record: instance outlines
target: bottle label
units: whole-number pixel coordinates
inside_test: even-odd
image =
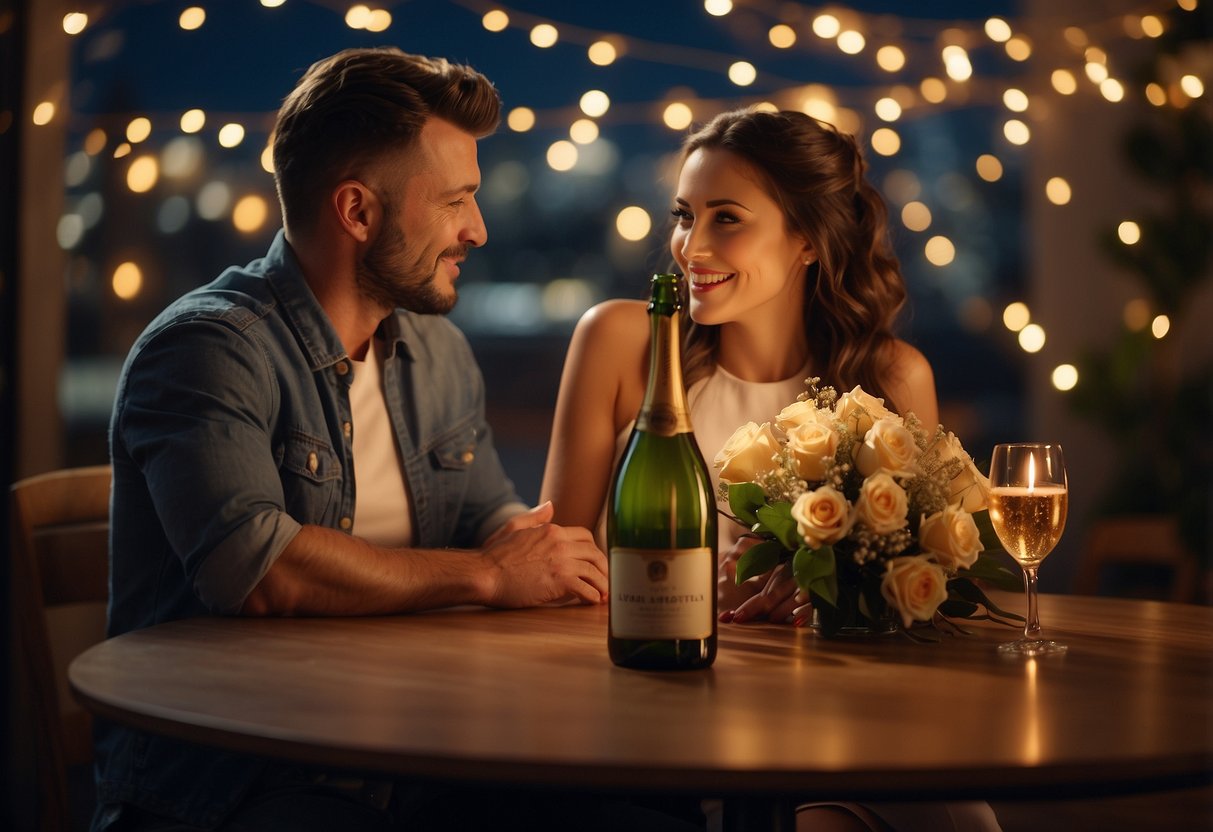
[[[678,549],[642,549],[615,547],[610,550],[611,635],[616,638],[643,640],[708,638],[713,632],[713,554],[709,547]]]

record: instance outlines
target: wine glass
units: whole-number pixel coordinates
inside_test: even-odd
[[[998,537],[1005,549],[1023,568],[1028,607],[1023,639],[1000,645],[998,651],[1008,654],[1032,656],[1065,652],[1067,646],[1042,638],[1037,607],[1037,573],[1041,563],[1060,539],[1066,522],[1068,503],[1068,484],[1062,448],[1057,444],[1035,443],[997,444],[993,451],[990,474],[989,515]]]

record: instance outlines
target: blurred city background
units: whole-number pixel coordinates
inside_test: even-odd
[[[489,382],[489,413],[506,466],[526,499],[537,498],[564,349],[578,316],[598,299],[643,296],[649,273],[668,268],[667,234],[675,155],[682,136],[723,109],[746,105],[800,109],[856,134],[867,154],[871,179],[890,204],[890,233],[911,293],[902,332],[935,367],[943,419],[984,468],[995,441],[1059,439],[1071,453],[1072,524],[1041,578],[1046,591],[1069,589],[1090,527],[1097,518],[1127,511],[1173,517],[1189,550],[1208,564],[1213,340],[1199,330],[1210,309],[1213,54],[1210,0],[1038,0],[810,3],[765,0],[616,0],[609,2],[422,0],[360,4],[330,0],[132,1],[8,4],[0,37],[17,44],[15,26],[28,26],[25,84],[7,86],[21,106],[0,115],[0,140],[20,149],[9,207],[44,218],[6,291],[10,324],[11,471],[105,462],[107,422],[120,363],[136,335],[169,300],[262,253],[280,224],[266,147],[277,105],[310,63],[348,46],[389,45],[470,64],[496,82],[507,116],[497,134],[481,142],[482,206],[490,242],[466,261],[453,318],[469,337]],[[43,401],[22,390],[43,369]],[[31,318],[34,302],[51,317]]]

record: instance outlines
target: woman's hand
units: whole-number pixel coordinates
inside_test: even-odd
[[[762,540],[758,537],[747,535],[738,539],[732,548],[721,558],[718,582],[718,604],[721,610],[719,618],[724,623],[741,623],[754,620],[766,620],[776,623],[794,623],[800,625],[807,622],[811,607],[807,594],[799,589],[791,573],[791,563],[785,563],[765,574],[752,577],[739,586],[735,582],[738,561],[747,550]]]
[[[733,610],[722,613],[720,617],[723,622],[742,623],[755,620],[766,620],[772,623],[786,623],[801,626],[807,623],[811,607],[807,594],[798,587],[793,576],[790,562],[785,562],[764,575],[745,583],[758,582],[758,590]]]

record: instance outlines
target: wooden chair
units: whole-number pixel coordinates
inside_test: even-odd
[[[1180,538],[1175,518],[1167,515],[1130,515],[1098,519],[1092,524],[1075,573],[1074,590],[1080,594],[1099,594],[1103,569],[1110,566],[1165,567],[1172,572],[1171,588],[1165,600],[1189,603],[1197,602],[1200,596],[1199,569],[1196,559]]]
[[[111,469],[107,465],[50,472],[19,481],[11,487],[12,551],[12,589],[18,657],[33,712],[34,754],[37,769],[39,829],[70,830],[91,804],[91,763],[93,756],[90,715],[76,704],[67,687],[66,668],[73,657],[104,638],[108,582],[108,524]],[[69,791],[69,773],[82,774],[82,766],[88,775],[78,778],[89,791],[81,797]]]

